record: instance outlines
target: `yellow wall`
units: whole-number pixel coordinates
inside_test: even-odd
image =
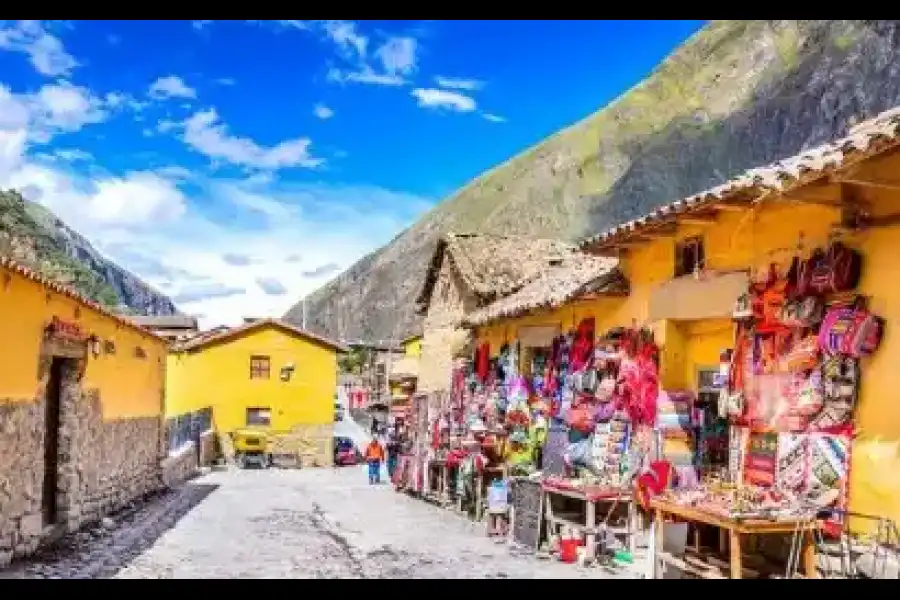
[[[335,351],[269,325],[223,342],[212,344],[192,352],[170,354],[167,375],[167,416],[174,416],[212,406],[214,427],[222,433],[246,426],[246,409],[252,407],[268,407],[271,411],[271,426],[274,431],[287,431],[297,425],[328,424],[333,423],[334,405],[337,382],[337,355]],[[268,380],[249,378],[251,355],[270,356],[271,374]],[[280,380],[280,369],[289,363],[295,364],[294,373],[288,382]]]
[[[853,445],[850,502],[851,510],[889,517],[900,523],[900,402],[895,391],[900,389],[900,336],[895,333],[900,321],[900,226],[868,230],[844,241],[862,251],[865,264],[859,292],[870,297],[872,310],[887,320],[885,337],[877,354],[863,362],[863,376],[857,413],[858,436]],[[489,342],[494,353],[504,341],[515,339],[518,326],[553,322],[567,328],[583,316],[594,315],[599,332],[613,325],[651,325],[664,349],[662,381],[667,388],[694,387],[697,367],[717,364],[719,349],[732,346],[733,330],[725,319],[693,323],[647,323],[648,300],[654,288],[674,275],[674,244],[671,240],[659,240],[631,249],[622,267],[633,287],[629,298],[583,302],[515,320],[503,321],[477,329],[479,340]],[[800,241],[802,231],[804,248],[827,245],[829,231],[839,218],[836,208],[796,203],[788,198],[768,201],[753,212],[721,214],[716,226],[680,226],[677,239],[703,234],[708,268],[717,269],[763,268],[773,261],[786,268]],[[900,213],[900,193],[889,197],[887,191],[873,190],[865,196],[876,214]],[[884,179],[898,168],[883,163]]]
[[[115,342],[116,352],[110,355],[103,353],[98,357],[89,356],[83,387],[100,391],[104,419],[158,416],[162,411],[163,374],[166,345],[163,340],[123,324],[62,294],[50,292],[40,284],[0,268],[0,331],[2,335],[0,346],[0,400],[31,401],[36,398],[38,362],[44,328],[54,316],[64,321],[77,323],[87,335],[95,335],[102,340]],[[145,358],[135,358],[134,349],[139,346],[147,353]],[[5,286],[4,274],[12,275]]]
[[[417,358],[421,355],[422,341],[422,337],[415,337],[406,341],[402,344],[405,357]]]

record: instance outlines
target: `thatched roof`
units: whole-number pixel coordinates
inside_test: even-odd
[[[539,308],[550,308],[557,307],[579,296],[590,293],[614,295],[624,295],[628,293],[628,282],[617,267],[619,262],[615,259],[602,258],[581,254],[574,254],[541,272],[539,276],[511,295],[502,298],[474,312],[465,319],[465,324],[472,326],[482,325],[499,319],[519,316]]]
[[[487,302],[514,292],[539,275],[548,265],[550,261],[566,257],[578,251],[573,245],[557,240],[477,233],[469,234],[456,234],[450,233],[439,239],[431,260],[417,302],[417,309],[422,314],[430,303],[433,289],[444,260],[449,259],[453,267],[465,284],[480,300]]]
[[[851,128],[849,135],[763,167],[754,168],[718,186],[659,208],[649,214],[617,226],[587,238],[580,243],[580,247],[611,245],[664,223],[675,220],[679,216],[698,212],[730,200],[753,201],[771,193],[783,193],[823,178],[837,171],[851,166],[885,151],[900,146],[900,105],[880,114]]]
[[[173,349],[178,352],[185,351],[194,351],[218,343],[226,342],[249,332],[267,327],[273,327],[291,335],[302,338],[319,345],[343,353],[349,351],[346,346],[313,333],[299,328],[280,320],[267,318],[254,321],[238,327],[229,328],[212,335],[201,335],[193,338]]]

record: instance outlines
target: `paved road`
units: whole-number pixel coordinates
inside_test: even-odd
[[[612,578],[601,568],[585,569],[522,555],[485,537],[483,528],[449,512],[394,492],[387,486],[368,486],[361,468],[336,469],[222,471],[211,473],[188,484],[182,489],[155,500],[123,521],[108,522],[99,530],[82,534],[81,542],[11,570],[8,577],[235,578]]]

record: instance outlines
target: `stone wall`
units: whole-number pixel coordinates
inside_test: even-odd
[[[184,444],[177,450],[169,454],[162,462],[162,482],[165,487],[175,487],[181,484],[197,475],[199,471],[198,458],[198,449],[194,442],[189,442]]]
[[[288,433],[276,434],[273,438],[271,447],[274,461],[283,466],[316,467],[333,466],[334,453],[333,444],[333,424],[321,424],[317,425],[300,425],[295,427]]]
[[[216,434],[211,430],[201,433],[200,442],[199,462],[200,466],[208,466],[214,464],[218,458]]]
[[[124,506],[131,501],[162,486],[160,460],[162,417],[154,417],[103,421],[99,393],[93,390],[85,392],[81,389],[79,368],[73,366],[64,370],[61,388],[58,470],[57,522],[44,530],[41,509],[44,463],[45,392],[49,374],[43,373],[37,401],[0,400],[0,567],[13,558],[30,554],[49,536],[70,532]]]
[[[437,279],[424,320],[422,346],[419,364],[418,390],[422,392],[433,392],[450,389],[453,357],[471,342],[471,333],[460,326],[465,314],[477,308],[477,301],[449,262],[453,259],[445,258]]]

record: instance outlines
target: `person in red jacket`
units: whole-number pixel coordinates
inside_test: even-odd
[[[370,485],[380,483],[380,472],[381,464],[384,460],[385,456],[383,448],[376,438],[373,438],[366,448],[364,453],[364,457],[367,463],[369,480]]]

